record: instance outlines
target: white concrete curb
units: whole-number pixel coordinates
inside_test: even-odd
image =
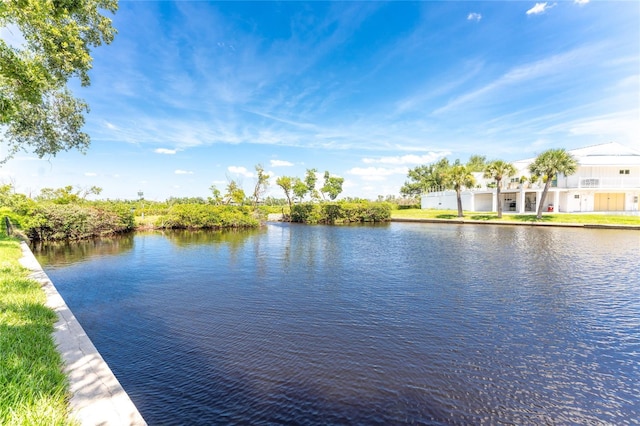
[[[22,265],[32,271],[30,277],[40,283],[47,297],[46,305],[54,310],[58,316],[58,320],[55,324],[53,336],[65,364],[65,372],[69,378],[71,397],[70,402],[71,414],[82,426],[121,426],[130,425],[141,426],[146,424],[139,412],[64,301],[25,242],[21,242],[23,256],[20,260]]]

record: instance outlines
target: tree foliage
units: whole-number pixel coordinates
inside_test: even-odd
[[[289,207],[289,211],[291,212],[292,204],[292,200],[293,182],[295,178],[288,176],[281,176],[276,179],[276,184],[283,190]]]
[[[501,189],[502,179],[506,177],[510,177],[516,174],[516,169],[513,165],[502,160],[493,160],[486,165],[484,169],[484,178],[493,178],[496,182],[497,208],[498,217],[502,218],[502,210]]]
[[[460,163],[458,159],[456,162],[445,171],[445,187],[455,189],[457,198],[458,217],[463,217],[463,212],[461,194],[462,188],[472,188],[475,184],[475,179],[468,167]]]
[[[356,203],[346,202],[335,202],[317,203],[309,202],[297,204],[293,207],[291,214],[292,221],[297,222],[311,224],[316,224],[320,223],[325,224],[375,222],[384,222],[390,220],[391,214],[391,204],[383,202],[374,202],[364,201]]]
[[[437,162],[431,164],[418,166],[408,172],[407,176],[409,180],[401,187],[400,192],[403,196],[412,197],[419,196],[431,190],[440,190],[444,188],[445,184],[446,172],[450,165],[448,159],[443,158]]]
[[[254,167],[257,173],[256,178],[256,182],[254,187],[253,198],[253,203],[254,207],[257,205],[261,197],[263,197],[266,192],[269,185],[269,181],[270,175],[265,172],[264,168],[260,163]]]
[[[225,204],[243,205],[246,197],[245,193],[241,186],[238,182],[234,180],[230,180],[228,184],[226,189],[225,200]]]
[[[317,169],[313,168],[311,169],[307,169],[306,172],[304,182],[307,188],[306,193],[308,193],[311,199],[317,199],[318,195],[316,189],[316,184],[318,179],[317,176]],[[302,190],[301,186],[299,190],[300,191]],[[301,199],[305,196],[302,196]]]
[[[220,191],[216,186],[217,185],[211,185],[208,189],[212,192],[212,196],[208,198],[208,199],[210,203],[215,205],[219,205],[223,203],[223,197]]]
[[[59,240],[63,239],[72,240],[101,236],[130,231],[134,229],[135,224],[131,210],[119,205],[88,206],[76,204],[57,204],[48,202],[36,204],[30,212],[23,225],[26,233],[29,238],[36,241]]]
[[[0,27],[25,40],[18,42],[10,43],[0,38],[0,130],[7,145],[7,157],[0,162],[5,162],[22,149],[33,152],[41,158],[47,155],[55,155],[60,151],[75,148],[83,151],[89,146],[89,136],[81,131],[84,124],[84,115],[88,110],[88,105],[83,101],[74,97],[67,87],[70,78],[78,78],[84,87],[90,84],[89,71],[92,66],[91,49],[113,40],[116,31],[111,24],[111,19],[103,15],[104,11],[115,13],[118,6],[117,0],[3,0],[0,4]]]
[[[472,155],[467,162],[466,166],[470,172],[483,172],[487,164],[486,157],[479,155]]]
[[[69,185],[61,188],[42,188],[39,195],[36,198],[37,201],[49,201],[58,204],[72,204],[81,202],[86,200],[89,195],[98,195],[102,192],[102,188],[95,186],[88,188],[78,188],[74,189],[74,186]]]
[[[320,191],[324,199],[325,193],[330,200],[335,200],[342,191],[342,186],[345,179],[340,177],[335,176],[331,176],[329,172],[325,170],[324,177],[324,183]]]
[[[550,149],[540,154],[528,168],[534,180],[541,179],[546,182],[538,204],[537,218],[541,220],[543,208],[549,188],[553,179],[560,173],[568,176],[576,172],[578,164],[575,158],[564,149]]]
[[[300,203],[309,192],[309,184],[299,178],[294,177],[292,181],[292,189],[294,197],[298,199]]]

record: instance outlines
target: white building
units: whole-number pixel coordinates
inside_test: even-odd
[[[545,201],[545,211],[568,212],[634,212],[638,214],[640,193],[640,149],[627,147],[613,142],[569,151],[577,159],[578,165],[577,172],[570,176],[558,175],[553,182]],[[543,182],[530,184],[530,174],[527,168],[536,158],[531,158],[511,163],[517,168],[517,174],[511,178],[503,180],[501,192],[503,212],[515,212],[519,213],[536,212],[543,188]],[[482,173],[475,174],[479,187],[462,192],[463,209],[469,211],[484,212],[497,211],[497,196],[495,188],[490,188],[492,179],[482,179]],[[425,193],[422,197],[421,204],[423,209],[457,209],[455,190]]]

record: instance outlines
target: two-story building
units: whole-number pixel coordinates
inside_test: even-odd
[[[559,175],[554,180],[545,201],[545,211],[566,212],[629,212],[638,215],[640,192],[640,149],[627,147],[615,142],[612,142],[568,151],[576,158],[578,165],[577,172],[569,176]],[[543,182],[532,182],[528,167],[536,158],[529,158],[512,163],[518,171],[514,177],[503,179],[501,192],[503,211],[520,213],[535,212],[543,190]],[[497,211],[497,193],[495,188],[490,187],[496,183],[489,179],[484,179],[481,173],[477,173],[476,178],[478,184],[476,188],[465,190],[462,195],[463,209],[469,211]],[[455,191],[440,191],[423,194],[421,202],[422,208],[457,209]]]

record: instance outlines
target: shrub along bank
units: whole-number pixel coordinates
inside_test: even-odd
[[[265,220],[268,213],[273,211],[282,211],[282,207],[222,205],[199,199],[173,199],[162,203],[144,200],[128,201],[90,201],[72,192],[70,187],[55,191],[49,191],[34,200],[13,192],[11,186],[0,186],[0,219],[7,217],[19,233],[33,241],[77,240],[128,232],[136,229],[136,221],[144,228],[169,229],[224,229],[257,228]],[[385,202],[373,202],[357,200],[334,202],[309,202],[292,205],[289,218],[295,222],[311,224],[329,224],[390,221],[392,204]]]
[[[135,229],[134,217],[132,212],[116,204],[99,206],[70,204],[64,205],[49,203],[42,203],[35,206],[23,222],[22,226],[28,238],[34,241],[63,240],[73,240],[90,238],[126,232]]]
[[[249,206],[228,206],[201,204],[176,204],[170,208],[156,220],[154,227],[168,229],[219,229],[242,228],[254,228],[260,226],[260,219]]]
[[[291,209],[291,220],[295,222],[311,224],[328,224],[374,222],[382,222],[389,221],[391,217],[392,204],[384,202],[360,202],[356,203],[338,202],[328,202],[326,203],[304,203],[293,205]]]

